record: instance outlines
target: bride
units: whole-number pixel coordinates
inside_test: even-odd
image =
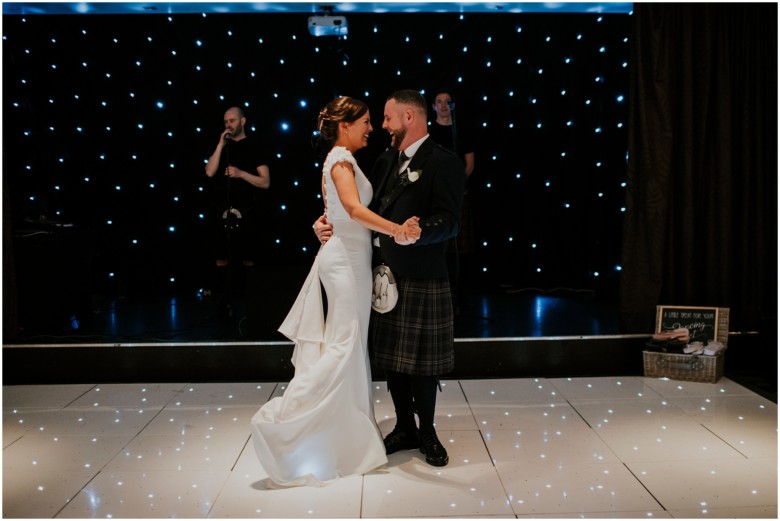
[[[333,235],[321,248],[297,298],[279,331],[295,343],[292,361],[296,372],[283,394],[264,404],[251,420],[253,441],[256,452],[273,486],[323,485],[340,477],[363,474],[387,462],[383,440],[374,418],[370,386],[371,378],[367,347],[371,292],[371,230],[392,236],[401,244],[411,244],[420,237],[419,218],[411,217],[402,225],[386,220],[367,208],[373,196],[372,186],[352,155],[367,144],[372,128],[368,107],[364,102],[348,97],[338,97],[320,111],[318,122],[320,140],[332,147],[323,165],[322,188],[326,217],[333,227]],[[328,312],[324,319],[321,286],[325,289]]]

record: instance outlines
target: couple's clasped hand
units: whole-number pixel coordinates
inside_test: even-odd
[[[411,217],[402,224],[396,227],[396,231],[393,236],[396,243],[400,245],[410,245],[415,243],[420,237],[421,233],[421,229],[419,225],[419,217]]]
[[[394,233],[392,236],[398,245],[410,245],[415,243],[421,236],[421,229],[419,225],[419,217],[411,217],[402,224],[394,226]],[[322,215],[314,222],[313,229],[319,241],[323,244],[332,236],[333,230],[332,226],[327,220],[326,216]]]

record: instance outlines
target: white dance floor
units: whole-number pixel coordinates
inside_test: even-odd
[[[451,458],[448,467],[429,467],[418,450],[392,454],[387,465],[367,475],[342,479],[324,488],[269,489],[250,440],[249,419],[268,398],[282,392],[283,383],[176,383],[3,386],[3,517],[22,518],[444,518],[448,517],[649,518],[777,518],[777,405],[724,377],[716,385],[634,377],[447,380],[438,401],[437,431]],[[383,381],[374,383],[375,414],[384,434],[393,429],[394,411]],[[362,440],[354,439],[356,452]]]

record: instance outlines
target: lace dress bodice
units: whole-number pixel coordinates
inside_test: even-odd
[[[350,220],[349,216],[339,200],[337,193],[331,174],[333,168],[337,163],[344,162],[348,162],[352,165],[355,175],[355,180],[360,198],[362,204],[368,206],[373,196],[373,190],[372,186],[358,165],[352,153],[344,147],[338,146],[333,148],[326,158],[323,167],[323,197],[325,205],[325,214],[330,222],[339,221]]]

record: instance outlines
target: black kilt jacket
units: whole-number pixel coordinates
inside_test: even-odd
[[[443,375],[454,369],[454,321],[445,255],[448,241],[457,236],[462,209],[465,180],[461,161],[454,153],[438,145],[429,137],[419,148],[405,171],[419,172],[419,177],[413,182],[401,182],[392,187],[397,167],[396,156],[398,152],[392,149],[379,156],[372,170],[371,179],[375,194],[371,208],[387,219],[400,224],[413,216],[420,216],[421,237],[414,245],[398,246],[390,236],[380,234],[379,255],[374,255],[374,263],[383,262],[389,266],[395,275],[399,291],[399,302],[392,311],[382,314],[372,311],[369,339],[371,355],[377,367],[396,372],[418,375]]]
[[[466,180],[460,160],[453,152],[436,144],[430,137],[424,141],[411,160],[407,171],[420,171],[420,178],[405,185],[401,183],[388,193],[387,188],[391,176],[395,175],[394,168],[397,150],[391,149],[381,155],[376,161],[370,177],[374,190],[374,199],[369,208],[389,220],[401,224],[411,216],[420,216],[421,238],[412,246],[398,246],[391,237],[380,234],[381,258],[397,276],[416,278],[439,278],[448,277],[445,256],[448,240],[457,236],[460,224]]]

